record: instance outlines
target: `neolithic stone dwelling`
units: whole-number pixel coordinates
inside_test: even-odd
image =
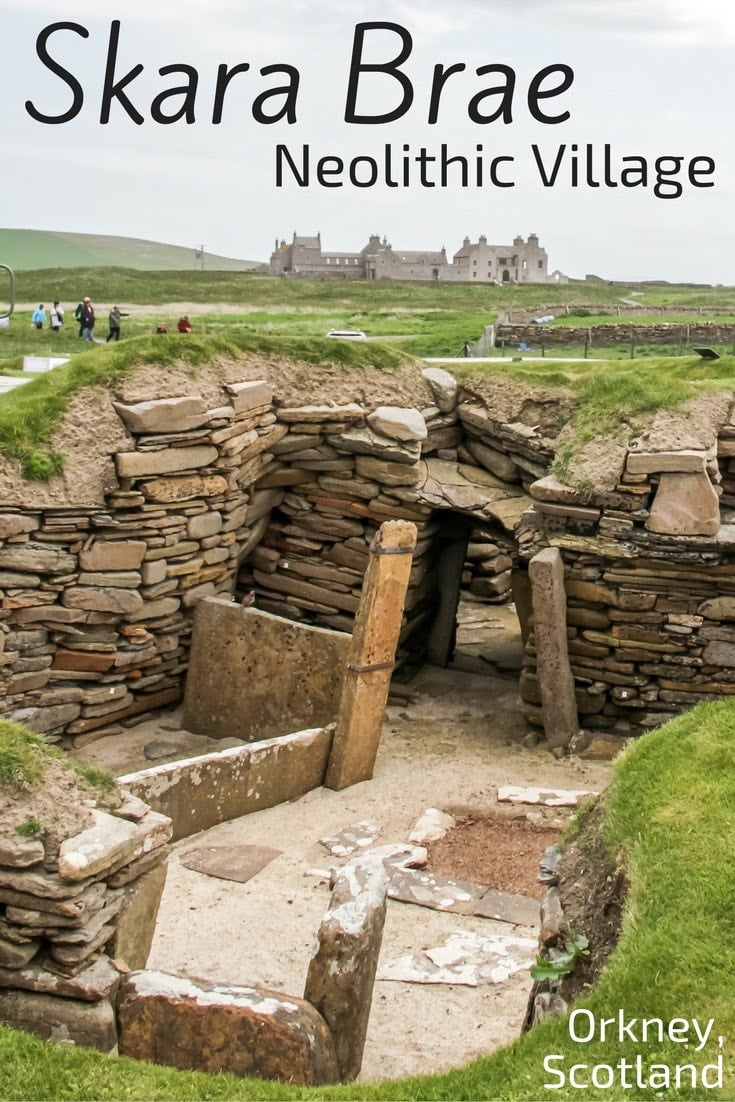
[[[349,632],[357,608],[370,542],[382,521],[396,518],[416,522],[418,535],[400,643],[398,664],[446,663],[452,651],[455,609],[466,561],[481,540],[494,547],[485,581],[493,597],[514,597],[526,643],[519,704],[532,724],[543,724],[527,565],[541,549],[559,548],[565,569],[567,641],[580,728],[613,740],[657,725],[691,704],[735,693],[735,427],[732,390],[708,390],[677,410],[624,420],[614,436],[599,437],[569,460],[577,397],[571,388],[530,384],[499,373],[465,375],[460,385],[445,372],[394,354],[389,370],[370,366],[364,349],[350,347],[346,363],[330,363],[327,345],[320,366],[285,359],[276,341],[258,353],[228,357],[198,369],[142,365],[117,383],[78,391],[51,444],[66,456],[65,473],[45,483],[23,481],[16,460],[0,460],[0,712],[70,746],[80,746],[181,698],[186,673],[194,608],[201,595],[254,595],[258,608]],[[549,471],[563,457],[564,482]]]
[[[488,245],[485,235],[473,244],[467,236],[450,262],[445,247],[438,251],[406,251],[395,248],[377,235],[371,235],[367,245],[358,253],[324,252],[320,236],[306,237],[294,234],[292,242],[277,241],[267,269],[268,274],[295,278],[423,280],[506,283],[542,283],[559,280],[559,275],[549,276],[547,252],[540,246],[537,235],[531,234],[526,242],[520,235],[515,238],[512,245]]]

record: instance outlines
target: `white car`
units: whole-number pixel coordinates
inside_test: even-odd
[[[357,341],[367,341],[367,336],[363,331],[353,330],[334,330],[329,332],[325,335],[329,338]]]

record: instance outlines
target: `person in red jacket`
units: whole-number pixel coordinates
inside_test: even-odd
[[[188,315],[183,315],[179,320],[177,324],[177,328],[179,333],[192,333],[192,326],[190,321]]]

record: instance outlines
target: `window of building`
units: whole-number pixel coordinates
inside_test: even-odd
[[[540,260],[538,262],[538,267],[539,269],[543,269],[543,262],[544,261]]]
[[[476,266],[477,264],[477,260],[475,260],[477,259],[473,260],[473,266]]]
[[[477,272],[473,272],[473,278],[476,278],[477,276]]]
[[[326,259],[326,264],[329,265],[331,261],[329,257],[328,257],[324,259]]]

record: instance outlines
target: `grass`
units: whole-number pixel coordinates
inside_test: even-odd
[[[48,268],[78,268],[84,266],[107,266],[116,265],[138,269],[179,269],[195,267],[195,251],[193,247],[184,247],[125,237],[51,231],[0,228],[0,260],[18,270]],[[245,270],[255,262],[237,260],[205,253],[205,265],[214,269]]]
[[[93,346],[75,356],[66,364],[5,395],[0,402],[0,454],[20,460],[24,477],[41,481],[62,470],[63,458],[51,445],[52,438],[73,396],[86,387],[112,387],[141,365],[170,366],[187,369],[194,375],[200,366],[214,362],[220,357],[238,358],[248,355],[278,356],[307,364],[331,363],[356,368],[368,366],[389,372],[410,361],[402,352],[375,344],[359,346],[351,343],[320,338],[273,338],[234,332],[226,337],[169,334],[164,336],[149,336],[105,346]]]
[[[519,363],[505,364],[498,363],[455,365],[457,377],[471,389],[474,382],[493,374],[508,375],[531,386],[568,387],[575,393],[574,441],[561,449],[552,466],[553,473],[562,481],[569,482],[569,472],[575,456],[592,440],[603,435],[611,435],[626,443],[630,436],[630,419],[662,409],[674,409],[700,394],[722,390],[735,390],[735,357],[730,356],[711,362],[689,357],[623,361],[610,361],[544,365],[544,360],[525,360]]]
[[[88,788],[104,792],[114,791],[116,784],[114,777],[106,771],[76,760],[49,743],[40,735],[32,732],[20,724],[0,718],[0,803],[2,799],[2,786],[25,789],[39,785],[42,781],[49,763],[53,761],[62,764],[65,769],[75,773]],[[36,833],[38,828],[34,826],[35,820],[30,819],[18,828],[18,833],[29,835]]]
[[[735,1010],[730,981],[735,971],[735,862],[731,861],[735,826],[735,705],[725,701],[700,706],[631,744],[615,765],[612,784],[604,800],[603,833],[611,856],[624,854],[630,884],[621,937],[596,987],[576,1006],[588,1008],[598,1022],[624,1011],[628,1018],[696,1018],[702,1023],[714,1018],[713,1037],[724,1036],[725,1099],[735,1092]],[[639,1053],[645,1064],[712,1064],[720,1052],[716,1040],[699,1053],[668,1040],[646,1044],[595,1039],[586,1045],[573,1041],[565,1018],[547,1021],[503,1050],[443,1075],[308,1091],[279,1084],[175,1071],[46,1043],[0,1027],[0,1097],[19,1099],[290,1099],[492,1099],[520,1101],[550,1098],[702,1099],[708,1092],[686,1085],[660,1093],[652,1089],[606,1090],[589,1087],[582,1093],[568,1085],[552,1092],[544,1087],[551,1079],[543,1060],[550,1053],[563,1057],[555,1067],[568,1069],[571,1063],[615,1065],[622,1057],[632,1062]]]

